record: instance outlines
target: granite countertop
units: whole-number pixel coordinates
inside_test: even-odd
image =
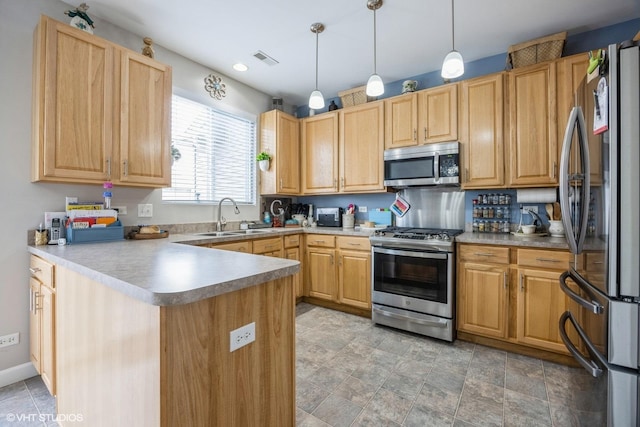
[[[569,247],[564,237],[538,236],[528,237],[530,236],[516,236],[512,234],[492,233],[466,232],[455,237],[456,242],[461,243],[468,243],[509,246],[528,247],[548,249],[558,249],[569,250]],[[605,243],[600,239],[592,237],[585,239],[584,250],[592,250],[596,251],[604,249]]]

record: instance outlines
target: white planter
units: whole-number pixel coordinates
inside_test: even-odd
[[[261,160],[257,162],[261,171],[268,171],[270,166],[270,160]]]

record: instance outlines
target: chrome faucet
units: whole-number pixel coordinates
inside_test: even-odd
[[[226,219],[222,216],[221,212],[221,208],[223,201],[228,200],[232,202],[234,206],[234,210],[235,214],[240,214],[240,211],[235,201],[228,197],[224,197],[226,198],[222,198],[219,202],[218,209],[218,217],[217,215],[218,220],[216,224],[216,231],[223,231],[224,228],[226,224]]]

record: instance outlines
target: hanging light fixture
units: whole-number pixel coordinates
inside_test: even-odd
[[[454,21],[454,0],[451,0],[451,5],[452,13],[451,11],[452,27],[452,51],[449,52],[444,59],[441,74],[442,77],[446,79],[450,79],[459,77],[464,74],[464,64],[462,56],[459,52],[455,50]]]
[[[374,72],[370,77],[367,83],[366,90],[366,94],[373,97],[382,95],[384,92],[384,84],[381,78],[377,73],[376,68],[377,68],[376,53],[376,10],[380,8],[383,4],[383,0],[367,0],[367,9],[373,10],[374,16],[374,34],[373,38],[374,42]]]
[[[313,23],[310,28],[311,32],[316,33],[316,59],[315,90],[311,94],[309,98],[309,108],[314,110],[324,108],[325,104],[324,98],[322,94],[318,89],[318,34],[324,31],[325,26],[321,23]]]

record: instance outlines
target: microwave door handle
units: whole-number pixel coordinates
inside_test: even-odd
[[[570,321],[578,334],[585,344],[590,355],[592,357],[598,360],[604,366],[608,366],[600,354],[595,348],[582,329],[577,323],[571,312],[565,311],[561,316],[559,322],[559,334],[567,349],[580,364],[594,377],[599,377],[603,374],[603,370],[594,360],[589,360],[583,355],[582,355],[571,341],[566,331],[566,322]]]
[[[434,178],[436,183],[439,182],[440,178],[439,161],[440,154],[437,152],[435,152],[434,155]]]
[[[566,271],[560,275],[559,282],[561,290],[573,300],[590,311],[595,314],[604,314],[604,307],[595,300],[589,301],[587,300],[570,289],[566,283],[567,278],[571,278],[580,288],[588,294],[592,293],[588,290],[589,284],[581,277],[572,271]]]

